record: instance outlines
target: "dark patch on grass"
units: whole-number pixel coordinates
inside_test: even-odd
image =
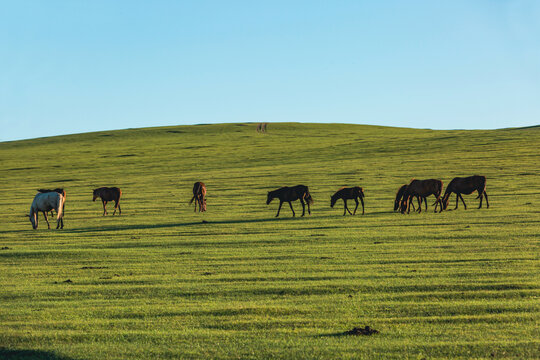
[[[29,170],[38,169],[38,167],[25,167],[23,168],[15,168],[7,169],[7,171],[14,171],[25,170]]]
[[[183,148],[184,149],[196,149],[211,148],[211,146],[192,146]]]
[[[205,272],[201,274],[205,276],[212,275],[214,274],[212,272]]]
[[[9,250],[10,248],[6,246],[1,248],[0,249],[1,250]]]
[[[106,269],[109,267],[103,266],[85,266],[81,267],[81,269]]]
[[[70,358],[62,356],[50,351],[32,350],[12,349],[0,348],[0,359],[5,360],[25,360],[29,359],[36,360],[70,360]]]
[[[56,179],[58,180],[49,181],[48,183],[64,182],[70,182],[78,180],[76,179]]]
[[[138,155],[135,154],[123,154],[121,155],[116,156],[118,157],[133,157]]]
[[[70,279],[67,279],[67,280],[60,282],[55,281],[54,284],[65,283],[70,283],[70,284],[74,282]]]
[[[379,331],[374,329],[369,326],[364,326],[366,327],[354,327],[353,329],[343,332],[319,335],[319,337],[331,337],[352,336],[370,336],[375,334],[379,334]]]
[[[185,131],[177,130],[169,130],[165,132],[170,133],[176,133],[174,134],[179,133],[185,133]]]

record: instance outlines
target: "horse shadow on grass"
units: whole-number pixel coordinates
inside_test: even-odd
[[[0,348],[0,359],[5,360],[60,360],[74,360],[70,358],[56,354],[56,353],[51,351],[33,350],[10,349]]]
[[[62,230],[65,232],[67,231],[75,233],[93,232],[112,231],[135,230],[169,228],[191,226],[208,226],[217,225],[240,224],[275,222],[300,221],[300,217],[286,218],[270,218],[248,219],[223,220],[213,221],[202,220],[202,221],[182,223],[171,223],[149,224],[142,224],[120,225],[102,227],[104,226]]]

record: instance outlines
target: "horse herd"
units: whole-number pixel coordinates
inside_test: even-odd
[[[443,181],[436,179],[418,180],[414,179],[408,184],[401,186],[396,195],[394,203],[394,210],[409,214],[411,205],[415,211],[422,212],[422,200],[427,212],[427,196],[435,195],[435,213],[440,206],[440,212],[447,209],[451,193],[456,193],[456,208],[457,210],[460,198],[466,210],[467,206],[461,194],[470,194],[477,190],[480,201],[479,208],[481,208],[483,199],[485,198],[487,208],[489,208],[488,196],[486,192],[486,176],[475,175],[468,177],[456,177],[448,185],[442,198]],[[47,212],[57,211],[57,228],[63,229],[63,219],[66,196],[65,190],[61,188],[55,189],[39,189],[32,203],[28,216],[35,230],[38,226],[38,213],[42,212],[50,230],[50,226],[47,216]],[[307,186],[303,185],[284,187],[268,192],[266,204],[270,204],[275,197],[280,200],[276,217],[278,217],[284,201],[288,203],[294,217],[295,213],[291,202],[299,200],[302,206],[302,216],[304,216],[306,204],[308,209],[308,214],[311,214],[310,205],[314,202]],[[360,201],[362,205],[362,216],[364,212],[364,193],[361,187],[356,186],[351,188],[345,187],[341,188],[331,196],[330,206],[333,208],[336,202],[341,198],[344,203],[344,217],[348,213],[355,216]],[[121,208],[119,203],[122,192],[118,187],[102,187],[93,190],[93,202],[99,197],[102,201],[104,211],[103,216],[107,215],[106,205],[110,200],[115,202],[114,216],[117,209],[121,215]],[[195,200],[195,213],[198,205],[199,212],[206,212],[206,185],[202,182],[196,182],[193,186],[193,196],[188,204],[192,204]],[[347,206],[347,200],[354,200],[356,205],[353,213]],[[416,197],[418,204],[417,210],[412,202]]]

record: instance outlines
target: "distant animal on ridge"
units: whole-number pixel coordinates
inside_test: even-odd
[[[60,228],[63,229],[63,205],[64,201],[62,195],[56,192],[48,192],[44,193],[40,193],[36,194],[33,201],[31,205],[30,211],[28,216],[34,230],[38,228],[38,214],[41,210],[48,225],[48,229],[50,229],[50,225],[47,216],[47,212],[54,208],[57,214],[57,225],[56,229]]]
[[[398,210],[403,199],[403,197],[408,186],[407,184],[401,186],[396,194],[396,196],[394,204],[394,211],[398,211]],[[421,201],[420,197],[416,197],[419,204],[420,207],[421,205]],[[411,206],[413,207],[413,211],[417,211],[414,205],[411,200]]]
[[[402,200],[401,207],[401,212],[405,214],[405,209],[409,214],[410,208],[410,204],[415,196],[423,199],[427,210],[427,196],[432,195],[436,196],[435,207],[435,213],[437,210],[437,206],[441,205],[440,206],[440,213],[443,209],[441,198],[440,198],[442,191],[443,184],[441,180],[435,179],[422,180],[418,180],[414,179],[410,183],[405,190]],[[418,212],[421,213],[421,203],[420,201]]]
[[[305,205],[307,202],[308,212],[310,215],[310,204],[314,203],[307,186],[301,185],[290,187],[283,187],[273,191],[268,192],[267,196],[267,200],[266,204],[268,205],[274,198],[278,198],[280,202],[276,216],[278,218],[283,202],[288,202],[294,217],[295,213],[291,203],[293,201],[300,200],[303,209],[302,216],[306,215],[305,214]]]
[[[482,207],[482,201],[485,196],[486,204],[487,208],[489,208],[489,204],[488,197],[486,191],[486,177],[484,176],[475,175],[473,176],[463,178],[459,177],[455,177],[448,185],[442,200],[444,210],[446,210],[448,206],[449,202],[449,198],[452,193],[456,193],[456,205],[454,210],[458,208],[459,198],[461,200],[466,211],[467,207],[462,196],[462,194],[468,195],[477,190],[478,194],[476,199],[480,198],[479,209]]]
[[[65,208],[66,194],[65,189],[61,188],[57,188],[53,189],[38,189],[37,191],[41,193],[54,192],[56,192],[62,195],[63,197],[63,202],[62,206],[64,214],[65,212]],[[54,216],[53,211],[51,208],[51,216]]]
[[[193,196],[189,202],[190,206],[192,204],[194,200],[196,200],[194,212],[198,211],[197,210],[197,205],[199,205],[199,212],[203,212],[206,211],[206,199],[205,197],[207,192],[206,187],[206,185],[202,182],[195,182],[193,186]]]
[[[331,201],[330,206],[333,208],[338,199],[343,199],[344,205],[344,211],[343,216],[345,216],[347,211],[348,213],[354,216],[359,205],[358,197],[362,204],[362,215],[364,215],[364,193],[361,187],[356,186],[356,187],[347,188],[347,187],[340,188],[335,194],[331,196]],[[354,199],[356,203],[356,206],[352,214],[348,208],[347,203],[347,199]]]
[[[113,212],[113,216],[115,215],[117,208],[119,211],[119,215],[121,215],[121,208],[119,202],[122,194],[121,190],[117,187],[102,187],[93,190],[93,201],[95,201],[98,197],[102,200],[104,212],[103,211],[103,216],[107,215],[108,213],[106,209],[106,206],[109,201],[115,201],[115,207]]]

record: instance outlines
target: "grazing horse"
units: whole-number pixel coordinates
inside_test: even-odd
[[[292,201],[300,200],[303,209],[302,216],[306,215],[305,214],[305,203],[307,203],[308,208],[308,212],[310,215],[310,204],[314,203],[307,186],[301,185],[290,187],[283,187],[273,191],[268,192],[267,196],[267,200],[266,204],[268,205],[274,198],[278,198],[280,202],[276,216],[278,218],[283,202],[288,202],[292,211],[294,218],[295,213],[293,208],[291,202]]]
[[[394,203],[394,211],[397,211],[400,207],[403,197],[408,186],[407,184],[403,185],[402,185],[396,194],[395,202]],[[413,204],[411,200],[411,204],[413,208],[413,211],[416,211],[416,207],[415,209],[414,202]],[[417,200],[421,207],[421,201],[420,197],[417,197]]]
[[[113,217],[115,215],[117,208],[119,211],[119,215],[121,215],[121,208],[119,204],[120,198],[122,194],[121,190],[116,187],[102,187],[93,190],[93,201],[95,201],[98,197],[102,199],[103,207],[104,211],[103,216],[107,215],[106,205],[108,201],[115,201],[115,208],[113,213]]]
[[[47,212],[54,208],[57,214],[57,225],[56,229],[60,228],[63,229],[63,206],[64,200],[62,195],[56,192],[48,192],[44,193],[39,193],[35,196],[33,201],[31,205],[30,211],[28,216],[34,230],[38,228],[38,214],[41,210],[48,225],[48,229],[50,229],[50,225],[47,216]]]
[[[333,208],[338,199],[343,199],[344,205],[344,211],[343,216],[345,216],[347,211],[348,213],[354,216],[359,205],[358,197],[362,204],[362,215],[364,215],[364,193],[361,187],[356,186],[356,187],[349,188],[343,187],[338,190],[335,194],[331,196],[331,201],[330,206]],[[352,214],[348,208],[347,203],[347,199],[354,199],[356,203],[356,206]]]
[[[432,195],[432,194],[436,197],[435,208],[435,213],[439,204],[440,206],[440,212],[442,212],[443,208],[442,202],[440,196],[441,196],[443,184],[441,180],[435,179],[422,180],[418,180],[414,179],[407,187],[403,196],[401,204],[401,212],[404,213],[406,209],[408,214],[410,210],[410,204],[415,196],[422,198],[425,202],[426,210],[427,212],[427,196]],[[421,213],[421,202],[420,200],[418,212]]]
[[[205,184],[202,182],[195,182],[193,188],[193,196],[189,202],[190,206],[192,204],[194,200],[196,200],[194,212],[198,211],[197,210],[197,203],[199,206],[199,212],[203,212],[206,211],[206,199],[205,197],[207,192]]]
[[[38,189],[37,191],[41,193],[54,192],[56,192],[62,195],[63,197],[63,202],[62,206],[64,214],[65,212],[66,191],[62,188],[57,188],[53,189]],[[51,208],[51,216],[54,216],[53,211]]]
[[[475,191],[477,191],[478,195],[476,199],[480,198],[480,203],[478,208],[482,208],[482,201],[485,196],[487,208],[489,208],[489,204],[488,197],[486,191],[486,177],[484,176],[475,175],[473,176],[463,178],[459,177],[455,177],[448,185],[442,200],[444,210],[446,210],[448,206],[450,194],[455,192],[456,196],[456,205],[454,210],[458,208],[458,202],[460,198],[464,206],[465,210],[468,209],[461,194],[470,194]]]

